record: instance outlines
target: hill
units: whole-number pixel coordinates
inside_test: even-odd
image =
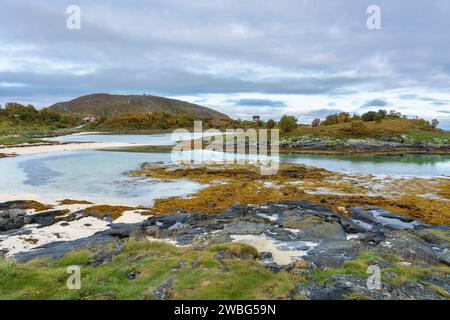
[[[401,138],[404,134],[417,142],[427,140],[431,140],[435,138],[450,138],[450,133],[444,130],[432,127],[428,122],[422,119],[406,119],[401,118],[397,119],[386,119],[380,122],[373,121],[369,122],[355,121],[330,125],[311,126],[301,125],[287,133],[286,136],[297,136],[310,135],[318,137],[330,137],[338,139],[361,138],[383,139],[396,138]]]
[[[213,119],[227,119],[228,116],[206,107],[184,101],[149,95],[113,95],[100,93],[83,96],[66,102],[59,102],[47,108],[51,111],[62,114],[68,114],[80,117],[92,116],[97,117],[104,117],[115,116],[123,114],[142,113],[168,113],[195,116],[200,118]]]

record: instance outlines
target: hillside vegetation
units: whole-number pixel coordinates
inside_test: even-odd
[[[428,122],[422,119],[387,119],[380,122],[352,122],[336,124],[327,126],[323,125],[315,127],[303,125],[299,126],[285,135],[290,136],[299,136],[303,135],[324,136],[341,139],[342,138],[377,138],[381,139],[391,137],[397,137],[402,135],[406,135],[412,137],[419,141],[426,140],[437,137],[450,138],[450,133],[443,130],[432,127]]]
[[[121,95],[99,94],[91,94],[74,99],[70,101],[57,103],[49,107],[49,110],[61,114],[68,114],[80,117],[92,116],[95,117],[102,117],[115,116],[123,114],[160,113],[166,113],[188,115],[203,118],[225,119],[229,117],[214,110],[198,105],[179,100],[147,95]]]
[[[297,121],[294,117],[284,116],[277,126],[282,133],[283,137],[288,138],[307,135],[317,137],[328,137],[338,139],[363,138],[368,138],[384,140],[401,140],[406,139],[417,142],[442,140],[446,139],[450,141],[450,132],[437,128],[439,122],[435,119],[430,122],[420,118],[410,119],[400,113],[393,111],[388,112],[384,110],[379,110],[378,112],[370,111],[361,115],[355,115],[351,116],[347,113],[334,114],[327,116],[325,120],[315,119],[311,125],[298,125]]]
[[[202,121],[203,128],[206,129],[214,127],[220,127],[224,126],[228,123],[228,119],[202,117],[186,114],[176,114],[164,112],[155,112],[153,113],[126,113],[102,117],[86,125],[86,129],[91,130],[103,131],[126,132],[143,131],[141,132],[149,131],[166,130],[180,128],[193,129],[194,121]]]
[[[43,142],[35,137],[44,137],[57,134],[61,134],[69,130],[82,122],[78,118],[68,115],[62,115],[51,111],[45,108],[37,111],[32,105],[23,105],[16,103],[7,103],[4,109],[0,109],[0,145],[11,145],[25,143]]]

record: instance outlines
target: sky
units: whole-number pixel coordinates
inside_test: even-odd
[[[284,114],[296,115],[302,123],[332,113],[343,111],[358,113],[379,109],[396,110],[408,115],[440,120],[442,127],[450,129],[450,2],[446,0],[421,1],[417,0],[283,0],[271,1],[249,0],[148,0],[129,1],[0,0],[0,104],[11,102],[30,103],[39,108],[87,94],[102,92],[114,94],[150,94],[176,98],[210,107],[236,118],[249,119],[253,115],[277,119]],[[369,5],[376,5],[380,8],[381,28],[373,31],[367,27]],[[67,29],[68,5],[80,7],[80,29]]]

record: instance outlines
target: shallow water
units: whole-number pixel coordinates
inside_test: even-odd
[[[358,173],[378,175],[399,175],[425,177],[450,176],[450,156],[444,155],[397,155],[393,156],[387,155],[357,155],[349,156],[333,155],[301,154],[293,154],[291,155],[281,155],[281,160],[286,162],[299,163],[307,165],[319,167],[332,171],[347,173]]]
[[[149,162],[170,161],[170,154],[159,154],[117,153],[98,151],[78,151],[24,156],[1,159],[0,164],[0,200],[27,199],[41,200],[45,202],[66,199],[87,200],[91,202],[130,205],[151,205],[154,199],[169,196],[183,196],[199,189],[201,185],[192,181],[172,182],[161,182],[150,179],[135,178],[124,175],[126,171],[139,168],[140,164],[147,161]]]
[[[142,205],[147,206],[152,204],[154,199],[172,196],[184,196],[202,188],[200,184],[191,181],[171,182],[161,182],[149,179],[127,177],[124,172],[138,168],[144,162],[171,162],[171,153],[149,153],[98,151],[69,151],[30,155],[0,159],[0,201],[26,199],[33,199],[45,202],[66,199],[86,200],[97,203],[120,204],[134,206]],[[382,175],[431,176],[450,176],[450,156],[427,155],[423,156],[343,156],[294,154],[280,156],[281,161],[305,164],[339,172]],[[58,141],[80,141],[145,143],[153,145],[170,145],[172,142],[170,133],[157,135],[82,135],[59,137]],[[224,154],[215,152],[200,152],[208,159],[223,159]]]

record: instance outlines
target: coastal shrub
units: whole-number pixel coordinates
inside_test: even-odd
[[[353,135],[360,136],[364,134],[367,130],[367,128],[363,121],[355,121],[351,123],[351,132]]]

